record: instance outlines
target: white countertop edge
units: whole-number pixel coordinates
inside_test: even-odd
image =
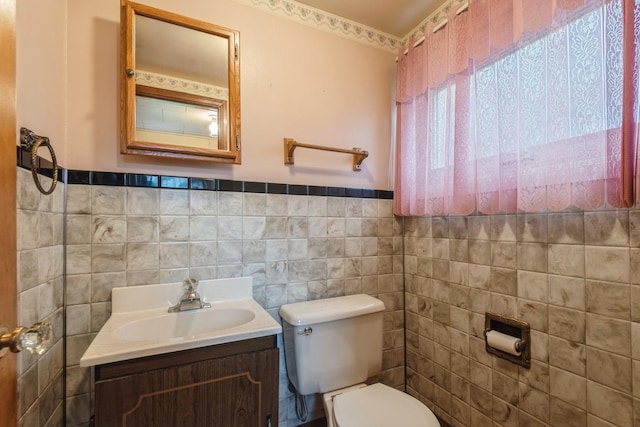
[[[218,336],[211,338],[196,339],[174,343],[160,345],[156,347],[152,347],[135,350],[118,352],[107,354],[100,352],[101,347],[113,349],[112,345],[106,344],[100,345],[95,347],[95,355],[85,353],[81,359],[79,365],[81,367],[88,367],[105,364],[129,360],[186,350],[201,348],[221,344],[241,341],[254,338],[258,338],[273,335],[277,335],[283,331],[279,324],[277,327],[270,327],[238,334],[232,334],[225,336]]]

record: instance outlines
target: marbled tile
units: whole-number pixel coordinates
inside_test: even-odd
[[[304,238],[308,237],[309,226],[308,222],[308,218],[304,217],[288,217],[287,221],[288,223],[288,238]]]
[[[327,239],[323,238],[314,238],[308,240],[308,259],[318,259],[327,257]],[[345,251],[346,254],[346,248]]]
[[[154,215],[159,213],[159,189],[143,188],[133,188],[129,187],[126,189],[127,201],[127,214],[138,215]]]
[[[548,305],[546,304],[529,301],[519,298],[517,302],[518,304],[518,319],[526,322],[530,324],[531,328],[539,331],[546,332],[548,331]]]
[[[549,333],[555,336],[579,343],[585,343],[585,336],[586,324],[584,312],[553,306],[549,306]]]
[[[345,215],[348,217],[362,217],[362,199],[358,198],[347,198],[345,201]]]
[[[266,217],[265,230],[264,238],[268,239],[287,238],[287,218],[283,217]]]
[[[244,240],[242,243],[242,257],[243,263],[247,263],[264,262],[266,257],[267,241],[261,240]],[[215,242],[209,242],[207,246],[211,246],[215,249]],[[215,255],[213,258],[209,258],[209,264],[201,264],[204,265],[210,265],[215,258]],[[202,259],[203,263],[206,259]],[[192,255],[192,262],[193,260],[193,253]],[[192,246],[193,249],[193,243]]]
[[[162,242],[172,242],[187,241],[189,238],[189,216],[160,216],[159,233],[159,240]]]
[[[126,240],[127,231],[126,230],[127,226],[126,217],[120,216],[94,215],[92,218],[92,243],[124,243]]]
[[[630,322],[587,313],[587,325],[586,344],[601,349],[613,352],[625,356],[630,356],[631,328]]]
[[[146,270],[159,268],[159,245],[156,243],[132,243],[127,245],[127,270]]]
[[[33,179],[31,173],[21,168],[18,168],[16,177],[17,179],[17,188],[16,192],[18,209],[27,210],[37,210],[40,204],[41,194],[37,189],[33,183]]]
[[[31,211],[17,210],[17,250],[22,250],[35,249],[39,247],[39,231],[41,226],[39,223],[40,216],[38,212]]]
[[[287,273],[289,282],[306,282],[308,279],[308,261],[300,260],[302,261],[289,261],[287,264],[288,271]]]
[[[160,270],[140,270],[138,271],[127,271],[126,276],[126,282],[127,286],[134,286],[155,284],[163,282],[160,277]]]
[[[217,239],[218,229],[218,224],[217,217],[211,216],[191,216],[189,223],[189,239],[192,241],[209,241]],[[245,232],[244,226],[246,223],[247,229],[247,238],[263,238],[265,229],[265,220],[263,216],[257,221],[251,221],[253,219],[243,218],[243,236]],[[235,238],[240,238],[240,236],[235,236]]]
[[[548,272],[552,274],[579,277],[584,277],[585,271],[585,250],[583,246],[569,245],[555,245],[548,245]]]
[[[345,199],[341,197],[327,197],[327,215],[330,217],[345,217]]]
[[[585,288],[586,294],[586,310],[593,313],[600,314],[625,320],[629,320],[631,311],[630,296],[630,285],[590,280],[586,280],[586,284]]]
[[[517,248],[517,268],[520,270],[525,270],[542,272],[546,272],[548,268],[548,249],[546,244],[540,243],[518,243]]]
[[[288,244],[286,240],[267,240],[266,243],[265,257],[266,261],[272,261],[287,260],[288,250]]]
[[[271,285],[280,284],[286,284],[288,281],[287,272],[288,274],[287,261],[276,261],[274,262],[268,262],[266,265],[266,276],[267,284]]]
[[[90,215],[66,215],[66,232],[67,244],[87,244],[91,243],[92,232],[91,217]]]
[[[287,250],[287,259],[293,260],[302,259],[306,259],[308,252],[308,239],[290,239],[286,240]],[[266,245],[269,245],[270,240],[268,240]],[[280,259],[285,259],[284,257]]]
[[[538,273],[527,271],[518,270],[517,275],[518,291],[517,295],[518,297],[540,302],[547,302],[549,298],[549,292],[548,275],[543,273]]]
[[[160,245],[159,262],[160,269],[187,267],[189,263],[189,247],[188,243],[161,243]]]
[[[489,311],[506,316],[511,317],[517,316],[517,298],[513,296],[504,295],[492,292],[490,298]]]
[[[308,196],[300,195],[292,195],[288,197],[288,209],[287,216],[308,216],[309,211],[308,208]]]
[[[586,413],[585,411],[558,399],[552,397],[550,400],[550,423],[552,426],[575,427],[583,427],[587,425],[586,418]]]
[[[85,185],[67,185],[67,204],[66,208],[67,214],[89,214],[92,212],[91,195],[91,186]]]
[[[111,300],[111,292],[114,287],[122,287],[127,285],[125,273],[121,272],[115,272],[111,273],[107,273],[91,274],[91,303],[100,302],[106,302]]]
[[[67,327],[66,332],[67,336],[73,335],[90,333],[90,304],[83,304],[81,305],[76,305],[68,306],[66,310],[66,317]]]
[[[183,190],[171,190],[164,189],[160,190],[159,209],[160,215],[188,215],[190,210],[190,200],[189,198],[190,192]],[[199,192],[202,193],[211,193],[209,192]]]
[[[308,202],[308,206],[309,216],[311,217],[315,216],[326,217],[328,212],[328,204],[327,197],[321,196],[312,196],[314,197],[309,197]]]
[[[91,303],[91,275],[87,274],[82,274],[80,275],[67,275],[66,280],[66,304],[69,305]]]
[[[345,218],[335,218],[331,217],[327,219],[327,236],[332,237],[344,237],[346,234],[346,228]]]
[[[125,188],[121,187],[101,186],[91,186],[91,213],[96,214],[117,215],[121,215],[125,214]]]
[[[493,407],[492,413],[492,417],[496,423],[502,426],[509,427],[517,427],[518,423],[518,412],[517,407],[510,404],[494,396],[492,405]]]
[[[234,240],[242,238],[242,218],[234,216],[218,216],[217,235],[217,240]]]
[[[630,265],[629,248],[621,248],[590,246],[585,246],[586,274],[585,278],[597,279],[609,281],[628,283],[630,276]]]
[[[378,218],[378,199],[362,199],[362,216],[370,218]]]
[[[39,259],[38,255],[39,250],[20,251],[17,253],[18,269],[18,291],[24,291],[30,289],[40,284],[39,279],[38,265]]]
[[[587,378],[617,390],[628,394],[632,394],[632,379],[631,358],[620,356],[593,348],[587,346]]]
[[[582,278],[577,278],[562,276],[549,275],[549,302],[556,305],[581,310],[585,310],[586,303],[585,292],[585,280]]]
[[[151,242],[158,241],[159,237],[159,221],[157,216],[127,216],[127,242]]]
[[[469,247],[468,240],[451,239],[449,242],[449,253],[448,258],[454,261],[465,262],[465,263],[469,261]]]
[[[432,258],[442,259],[449,260],[449,249],[450,239],[445,239],[436,238],[432,240]]]
[[[243,193],[233,192],[219,192],[218,195],[218,215],[225,216],[238,216],[242,215],[243,209]]]
[[[272,216],[283,217],[287,216],[288,210],[288,196],[284,194],[266,194],[266,216]]]
[[[491,270],[491,291],[512,296],[517,296],[517,274],[516,270],[504,268],[492,267]]]
[[[624,210],[616,210],[614,211],[586,212],[584,215],[585,239],[585,244],[594,246],[629,246],[629,218],[628,211]]]
[[[490,238],[491,223],[490,216],[469,216],[467,218],[468,238],[471,240],[489,240]]]
[[[492,266],[508,268],[516,268],[516,242],[491,242],[491,264]]]
[[[516,242],[516,232],[517,224],[515,215],[492,215],[490,218],[491,231],[490,229],[490,239],[494,241],[509,241]]]
[[[586,374],[586,346],[578,343],[550,336],[549,339],[549,361],[550,365],[555,366],[574,373],[585,378]]]
[[[524,383],[519,383],[519,403],[518,408],[540,419],[548,419],[549,415],[549,395]]]
[[[125,244],[94,244],[91,247],[91,271],[94,273],[120,271],[124,271],[126,266]]]
[[[586,409],[587,400],[587,382],[586,378],[574,374],[557,368],[551,367],[549,372],[550,378],[550,395],[554,397],[576,406],[581,409]]]
[[[552,213],[548,215],[548,239],[549,243],[566,244],[582,244],[585,242],[584,219],[584,215],[581,211],[574,213]]]
[[[545,214],[516,214],[517,226],[516,234],[518,242],[526,242],[547,243],[547,222],[548,216]]]
[[[243,216],[262,216],[266,215],[266,194],[243,193]]]
[[[327,237],[328,229],[328,223],[326,217],[308,217],[308,233],[309,237]]]
[[[623,427],[631,427],[633,418],[633,403],[631,397],[603,386],[593,381],[588,381],[587,388],[587,403],[589,412],[618,426]]]
[[[630,251],[630,278],[632,284],[640,284],[640,249],[632,248],[628,251]]]

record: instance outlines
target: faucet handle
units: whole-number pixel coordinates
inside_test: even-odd
[[[189,278],[185,280],[184,279],[183,285],[184,289],[188,292],[191,293],[195,292],[196,289],[199,283],[198,279],[194,278]]]

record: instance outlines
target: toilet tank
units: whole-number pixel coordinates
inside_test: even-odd
[[[368,295],[361,294],[283,305],[279,312],[282,319],[287,373],[296,390],[303,395],[328,392],[359,383],[378,374],[382,365],[383,316],[384,304],[379,300]]]

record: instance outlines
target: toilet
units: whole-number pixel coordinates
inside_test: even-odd
[[[283,305],[279,312],[283,322],[283,332],[287,373],[290,381],[300,395],[322,393],[328,427],[441,427],[435,416],[425,405],[412,396],[380,383],[366,385],[364,381],[377,375],[382,369],[383,331],[383,316],[384,304],[379,300],[368,295],[361,294]]]

